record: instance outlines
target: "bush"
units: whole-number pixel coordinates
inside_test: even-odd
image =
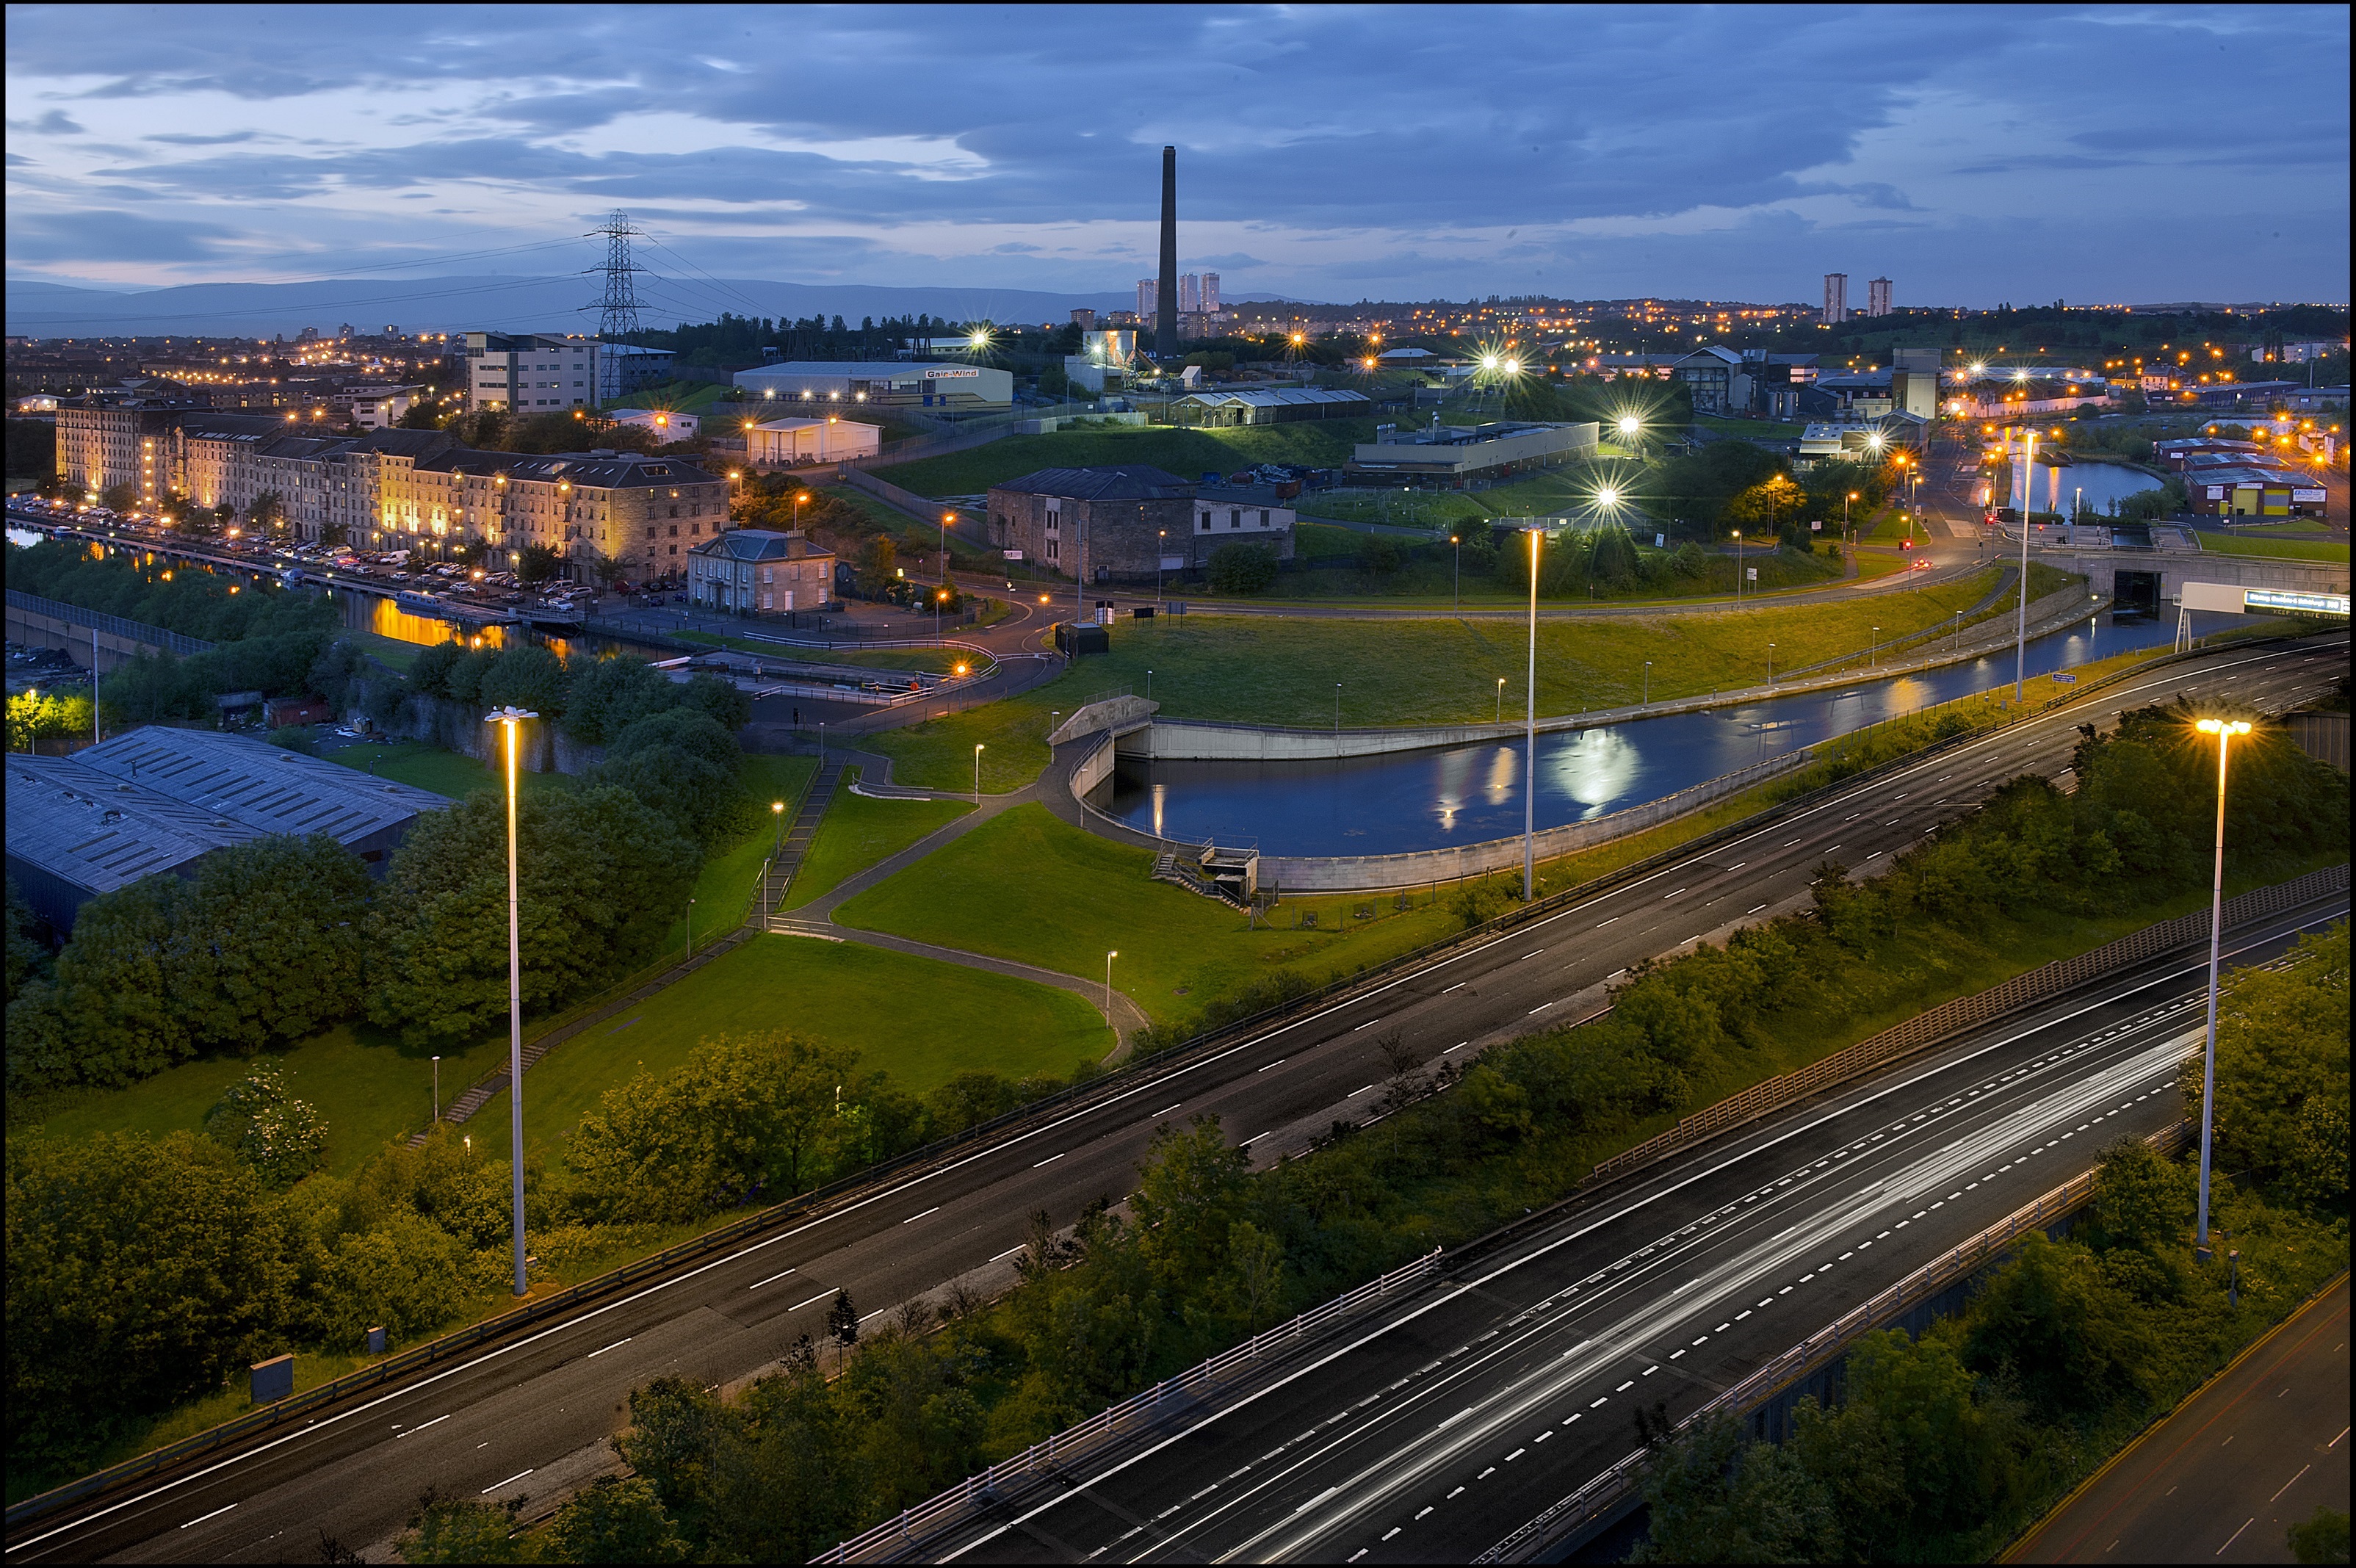
[[[1263,593],[1276,583],[1280,564],[1276,549],[1265,543],[1239,542],[1219,546],[1208,559],[1208,580],[1213,592],[1224,595],[1249,596]]]

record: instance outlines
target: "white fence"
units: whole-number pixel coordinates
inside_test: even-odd
[[[819,1563],[883,1560],[953,1523],[980,1506],[995,1499],[1000,1483],[1043,1475],[1080,1456],[1097,1445],[1151,1421],[1166,1400],[1207,1394],[1223,1376],[1252,1367],[1269,1350],[1302,1338],[1356,1308],[1434,1273],[1441,1251],[1437,1250],[1253,1337],[1034,1445],[811,1560]]]

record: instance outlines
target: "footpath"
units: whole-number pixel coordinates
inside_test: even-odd
[[[2259,1341],[2119,1454],[1998,1560],[2008,1563],[2281,1563],[2292,1561],[2286,1531],[2322,1506],[2344,1513],[2350,1509],[2350,1283],[2345,1275]]]

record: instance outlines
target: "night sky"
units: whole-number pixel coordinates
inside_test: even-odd
[[[1159,147],[1180,146],[1183,266],[1222,272],[1226,291],[1341,301],[1514,295],[1813,300],[1824,271],[1848,272],[1852,306],[1886,274],[1901,305],[2349,298],[2349,14],[2342,6],[1242,8],[1173,7],[9,6],[7,16],[7,275],[109,286],[391,274],[558,274],[594,262],[580,234],[605,209],[623,207],[655,237],[645,259],[659,271],[803,282],[1119,291],[1152,271]]]

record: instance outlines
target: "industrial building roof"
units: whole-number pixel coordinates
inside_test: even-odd
[[[1346,390],[1305,388],[1278,389],[1198,392],[1178,401],[1207,407],[1218,405],[1241,405],[1252,407],[1303,406],[1322,404],[1370,403],[1371,400],[1364,393]]]
[[[216,850],[264,836],[262,832],[210,811],[67,758],[11,752],[5,758],[5,854],[95,894],[112,891],[150,875],[179,868]]]
[[[87,769],[156,793],[258,833],[305,834],[324,832],[346,843],[400,824],[423,811],[446,809],[448,798],[246,736],[218,732],[145,725],[76,754],[72,760]]]
[[[1090,467],[1047,467],[991,486],[992,489],[1076,499],[1192,499],[1195,487],[1177,476],[1150,465],[1130,464]]]

